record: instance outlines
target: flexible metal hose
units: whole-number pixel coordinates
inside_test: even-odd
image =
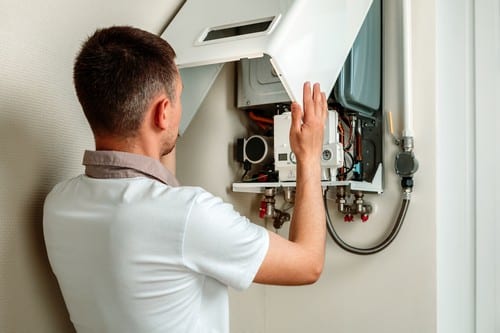
[[[346,243],[344,240],[342,240],[335,230],[329,214],[326,196],[326,191],[323,197],[324,201],[326,216],[326,221],[327,229],[332,239],[343,249],[354,254],[363,255],[369,255],[374,254],[381,251],[391,244],[396,237],[400,230],[406,215],[410,202],[410,198],[409,193],[405,192],[401,202],[401,206],[393,227],[389,235],[382,241],[378,244],[374,246],[367,248],[359,248]]]

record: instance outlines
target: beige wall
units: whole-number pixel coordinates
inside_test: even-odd
[[[71,2],[60,0],[37,2],[2,0],[0,4],[0,219],[0,332],[72,332],[57,285],[50,271],[43,244],[41,222],[43,198],[55,183],[82,171],[80,164],[82,150],[93,148],[92,139],[73,92],[71,80],[72,61],[81,41],[97,27],[115,24],[131,24],[159,34],[182,0],[137,2],[116,0]],[[414,23],[415,117],[416,151],[421,167],[417,175],[414,199],[400,235],[389,249],[375,256],[359,257],[344,253],[328,239],[326,269],[319,283],[313,286],[293,288],[254,286],[244,293],[231,293],[231,332],[365,332],[435,332],[436,313],[435,298],[435,196],[434,155],[435,151],[434,80],[434,3],[430,0],[414,1]],[[240,176],[238,166],[233,162],[232,145],[236,137],[247,135],[244,114],[234,108],[234,65],[226,65],[198,114],[179,143],[179,176],[185,184],[200,185],[231,202],[243,213],[259,223],[255,209],[259,200],[257,196],[230,192],[231,183]],[[338,224],[339,230],[346,239],[361,245],[377,240],[387,229],[398,207],[398,180],[392,173],[394,148],[386,138],[386,190],[383,195],[369,197],[376,205],[376,212],[368,224]],[[385,15],[387,44],[385,61],[386,83],[384,96],[386,109],[396,112],[402,107],[398,15],[398,1],[386,0]]]

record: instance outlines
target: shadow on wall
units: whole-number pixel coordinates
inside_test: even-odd
[[[4,108],[5,104],[0,106],[0,175],[2,182],[0,189],[0,269],[0,307],[4,308],[0,313],[0,331],[5,333],[22,332],[74,332],[56,280],[50,268],[44,244],[42,220],[44,198],[56,182],[55,169],[58,162],[55,154],[57,147],[56,141],[60,145],[64,143],[61,139],[54,141],[55,135],[49,134],[51,125],[49,120],[37,119],[36,111],[12,107]],[[57,168],[64,168],[64,163],[60,163]]]

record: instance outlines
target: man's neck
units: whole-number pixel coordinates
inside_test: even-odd
[[[95,142],[96,150],[105,150],[120,151],[143,155],[156,159],[160,160],[160,154],[159,149],[155,149],[155,145],[149,144],[145,138],[137,137],[130,137],[102,136],[95,137]]]

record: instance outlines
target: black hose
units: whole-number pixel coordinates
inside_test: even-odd
[[[359,248],[348,244],[343,240],[340,237],[335,230],[332,223],[329,213],[326,196],[326,191],[323,197],[324,201],[326,217],[326,221],[327,229],[330,235],[335,242],[344,250],[354,254],[361,255],[369,255],[374,254],[381,251],[391,244],[396,237],[400,230],[406,215],[410,202],[409,197],[404,197],[402,200],[401,206],[397,217],[393,227],[389,235],[382,241],[378,244],[374,246],[367,248]]]

